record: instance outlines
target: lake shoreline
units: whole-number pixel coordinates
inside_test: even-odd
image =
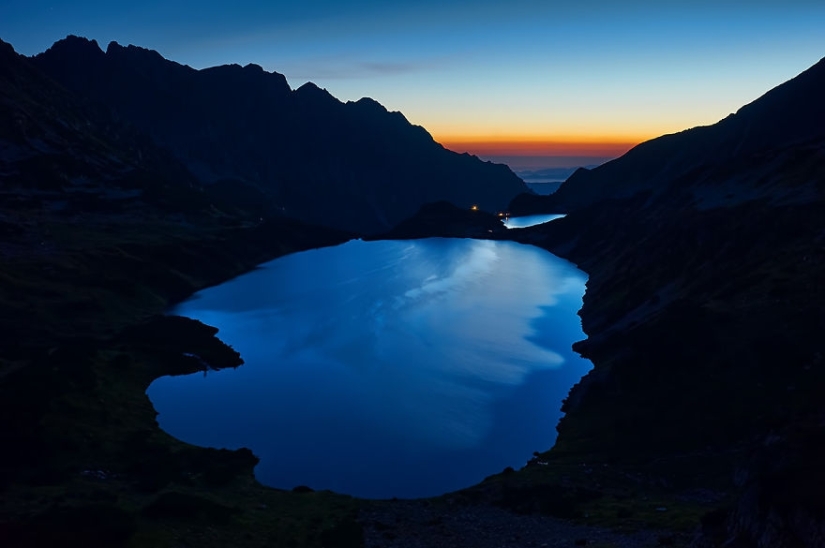
[[[80,251],[90,269],[75,271],[72,280],[77,289],[96,284],[95,259],[106,252],[109,273],[121,273],[132,289],[125,291],[113,283],[111,292],[100,295],[100,302],[118,314],[101,316],[95,309],[74,309],[74,321],[54,330],[48,313],[57,305],[32,301],[31,317],[17,316],[19,327],[32,326],[1,363],[3,375],[0,391],[5,416],[26,420],[1,425],[15,450],[0,457],[0,539],[10,546],[70,538],[88,546],[111,545],[129,537],[135,545],[154,545],[175,530],[181,512],[196,523],[205,518],[223,523],[241,511],[262,535],[272,514],[257,506],[265,506],[295,517],[298,535],[308,534],[311,519],[325,524],[314,535],[352,518],[354,508],[350,497],[321,493],[303,497],[317,508],[295,507],[294,494],[259,486],[251,473],[257,460],[249,451],[224,451],[199,448],[180,442],[160,431],[145,390],[151,381],[163,375],[192,373],[208,367],[236,367],[243,361],[215,337],[215,329],[196,322],[159,316],[172,304],[284,254],[348,241],[353,235],[299,223],[277,222],[254,227],[161,237],[159,244],[152,232],[109,231],[113,253],[99,247]],[[24,273],[30,282],[46,277],[42,284],[48,288],[50,271],[60,266],[59,259],[46,256],[7,264],[7,274]],[[228,526],[202,545],[229,545],[239,532]],[[124,257],[117,252],[118,241],[130,241],[130,254]],[[104,523],[90,518],[103,512],[112,515]],[[65,307],[72,301],[72,294],[64,294]]]
[[[147,392],[158,411],[161,428],[180,439],[205,447],[249,447],[262,459],[255,476],[268,485],[287,489],[299,484],[370,498],[416,498],[438,495],[469,486],[506,467],[522,467],[536,450],[544,450],[553,443],[562,400],[592,365],[571,351],[571,345],[583,337],[578,316],[585,276],[568,262],[542,250],[509,241],[429,238],[403,241],[351,241],[334,247],[304,252],[265,263],[260,269],[208,290],[170,311],[220,328],[219,337],[241,352],[252,369],[213,376],[157,380]],[[331,464],[323,455],[330,451],[338,456]],[[275,418],[281,415],[295,417],[287,423]]]
[[[393,505],[392,501],[366,501],[326,492],[296,494],[262,486],[252,477],[256,458],[248,451],[222,451],[199,448],[177,441],[159,430],[145,388],[158,376],[202,370],[204,362],[213,367],[231,367],[239,365],[214,337],[214,329],[207,326],[164,325],[160,331],[177,342],[173,345],[163,340],[137,345],[134,337],[122,339],[126,325],[153,332],[151,317],[200,290],[254,269],[260,264],[288,253],[347,241],[354,236],[309,227],[317,236],[307,237],[304,226],[291,233],[278,227],[235,231],[230,238],[220,237],[186,249],[187,267],[194,272],[202,268],[209,274],[186,287],[161,281],[155,290],[162,296],[151,311],[138,307],[114,324],[122,326],[113,333],[108,322],[92,331],[93,339],[66,345],[66,337],[77,337],[72,333],[49,344],[69,347],[72,355],[84,356],[96,385],[72,385],[62,400],[88,402],[80,409],[62,412],[62,420],[46,412],[46,421],[71,421],[75,426],[55,437],[52,433],[36,443],[54,443],[54,438],[75,448],[54,453],[66,457],[63,462],[31,462],[26,475],[42,476],[47,469],[66,495],[82,493],[72,512],[99,512],[95,498],[114,499],[122,529],[111,532],[138,538],[165,538],[168,526],[181,518],[168,505],[169,497],[180,497],[190,520],[221,519],[228,524],[212,532],[212,540],[203,539],[203,545],[226,545],[239,534],[232,517],[240,512],[253,531],[265,531],[274,510],[293,517],[300,525],[289,535],[299,535],[310,546],[322,538],[362,538],[364,529],[375,526],[364,517],[371,506]],[[584,519],[584,513],[604,502],[599,480],[581,473],[578,458],[535,457],[522,472],[495,474],[477,486],[432,499],[434,503],[468,509],[465,513],[491,505],[515,512],[538,512],[545,519],[575,519],[584,525],[603,526],[618,523],[615,519]],[[17,516],[13,536],[37,535],[43,524],[64,519],[44,506],[19,504],[31,489],[5,480],[7,500],[1,512],[8,517]],[[447,237],[489,236],[489,224],[501,221],[472,212],[474,216],[450,224]],[[662,529],[683,529],[685,525],[651,511],[646,527]],[[535,491],[523,487],[550,483],[550,506],[534,506]],[[43,365],[27,366],[33,374],[42,367],[63,367],[65,352],[53,352]],[[525,229],[509,230],[503,228],[487,240],[517,240]],[[557,492],[553,486],[566,477],[576,478],[570,489]],[[215,250],[231,250],[232,261],[216,261]],[[198,355],[202,360],[186,359],[182,353]],[[205,358],[210,352],[224,358]],[[148,256],[157,255],[149,245]],[[27,387],[25,377],[17,386]],[[55,388],[61,395],[67,388]],[[311,520],[320,520],[320,529]]]

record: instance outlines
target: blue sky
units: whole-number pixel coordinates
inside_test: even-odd
[[[438,139],[470,149],[474,143],[547,143],[546,152],[553,154],[553,143],[630,143],[693,126],[712,123],[825,57],[825,2],[694,1],[614,2],[587,0],[560,2],[513,0],[509,2],[409,0],[382,2],[373,0],[343,1],[147,1],[131,3],[91,0],[64,2],[36,0],[0,0],[0,37],[26,55],[36,54],[69,33],[96,39],[104,47],[111,40],[155,49],[168,58],[198,68],[228,63],[256,63],[286,75],[293,88],[311,80],[345,101],[370,96],[429,130]]]

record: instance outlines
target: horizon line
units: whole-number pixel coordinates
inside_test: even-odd
[[[570,139],[496,138],[448,137],[440,138],[433,136],[436,140],[446,148],[461,153],[465,152],[479,156],[541,157],[619,157],[647,139]]]

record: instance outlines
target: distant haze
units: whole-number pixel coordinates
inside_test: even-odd
[[[616,157],[570,156],[521,156],[499,155],[489,155],[477,154],[481,159],[497,163],[502,163],[507,165],[515,172],[521,176],[521,173],[526,172],[553,170],[559,173],[569,169],[571,174],[574,169],[581,167],[591,167],[600,165]]]

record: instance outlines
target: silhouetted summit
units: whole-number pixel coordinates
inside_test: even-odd
[[[803,73],[766,93],[762,96],[714,125],[694,128],[648,141],[639,145],[623,156],[592,170],[579,169],[553,195],[541,201],[529,196],[518,200],[516,207],[527,206],[528,211],[534,209],[538,202],[544,202],[541,208],[572,210],[605,198],[619,198],[631,196],[641,190],[656,189],[658,193],[664,184],[687,185],[699,185],[716,177],[721,169],[729,169],[738,162],[745,164],[757,160],[768,150],[775,150],[825,137],[825,58]]]
[[[69,36],[33,59],[36,65],[67,87],[110,108],[116,116],[138,127],[179,158],[203,183],[225,182],[256,187],[268,197],[270,211],[317,223],[366,232],[382,231],[416,212],[422,204],[444,199],[464,208],[474,203],[491,210],[502,208],[526,187],[506,166],[490,164],[472,156],[456,154],[441,147],[423,128],[412,125],[398,112],[389,112],[371,98],[345,104],[310,82],[292,91],[283,75],[266,71],[255,65],[231,65],[198,70],[163,59],[159,53],[142,48],[111,43],[104,54],[95,41]]]
[[[5,43],[0,40],[0,260],[3,264],[0,284],[0,331],[6,335],[0,347],[0,366],[9,350],[6,340],[18,345],[40,344],[64,332],[82,333],[94,321],[106,330],[115,329],[119,320],[100,311],[110,307],[123,311],[134,309],[140,318],[148,306],[190,294],[194,286],[222,271],[215,283],[291,249],[303,249],[345,241],[354,235],[283,218],[262,221],[264,197],[256,188],[223,182],[203,186],[169,151],[161,148],[142,132],[113,118],[105,109],[64,88]],[[93,42],[78,40],[75,45],[88,53],[91,62],[104,56]],[[14,415],[0,412],[0,437],[6,438],[6,419]],[[32,288],[55,297],[40,306]],[[0,455],[0,478],[6,472],[5,461]],[[72,303],[92,302],[82,295],[93,295],[94,305]]]

